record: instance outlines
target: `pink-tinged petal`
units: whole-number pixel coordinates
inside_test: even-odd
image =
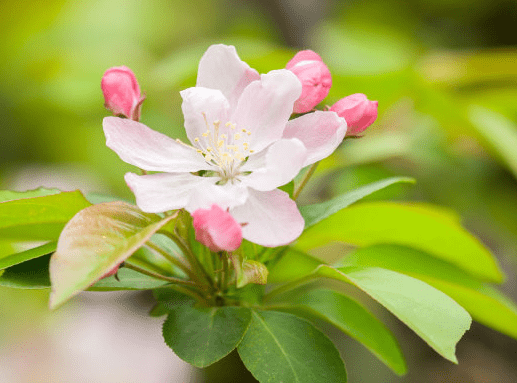
[[[247,85],[261,77],[257,71],[249,67],[249,65],[242,61],[237,54],[235,47],[219,44],[210,46],[200,60],[196,86],[220,90],[228,100],[232,108],[236,105],[241,94]]]
[[[298,77],[302,84],[302,93],[294,105],[294,113],[305,113],[310,111],[325,98],[328,94],[332,84],[331,74],[319,55],[312,51],[308,50],[298,52],[288,63],[286,68],[293,72]]]
[[[213,167],[206,163],[203,156],[197,153],[195,149],[180,143],[135,121],[113,117],[106,117],[103,121],[103,126],[106,139],[106,145],[111,149],[116,152],[123,161],[149,171],[182,172],[188,172],[211,169]]]
[[[304,50],[298,52],[286,65],[286,69],[290,69],[301,62],[306,61],[318,61],[322,62],[323,61],[319,55],[315,52],[311,50]]]
[[[327,111],[317,111],[304,115],[289,121],[284,132],[284,138],[297,138],[302,141],[307,149],[308,154],[303,166],[304,167],[329,156],[338,146],[344,138],[347,131],[347,125],[345,119],[338,116],[336,113]]]
[[[252,83],[246,87],[239,100],[235,111],[230,119],[235,124],[238,131],[245,129],[252,134],[247,137],[251,149],[258,152],[273,142],[281,138],[286,124],[293,110],[294,103],[299,97],[301,93],[301,84],[297,77],[291,72],[287,70],[275,70],[261,76],[261,80]]]
[[[198,209],[192,214],[196,240],[200,242],[214,252],[225,251],[234,251],[242,244],[242,231],[241,227],[229,213],[215,204],[209,209]]]
[[[298,238],[303,231],[304,227],[304,221],[294,201],[290,199],[288,194],[282,191],[277,189],[267,192],[255,191],[251,189],[248,199],[244,205],[239,206],[229,210],[233,217],[241,224],[245,224],[242,229],[243,237],[248,240],[263,246],[274,247],[285,245],[292,242]]]
[[[163,173],[139,176],[133,173],[126,173],[125,178],[126,182],[136,197],[136,203],[143,212],[157,213],[175,209],[184,208],[191,213],[200,208],[208,208],[214,203],[224,208],[236,206],[245,202],[248,194],[247,188],[242,185],[215,185],[219,178],[213,177],[201,177],[186,173]]]
[[[336,112],[340,116],[346,119],[348,126],[347,136],[357,136],[365,130],[376,120],[377,117],[378,101],[369,101],[366,95],[358,93],[359,94],[353,94],[342,99],[335,103],[329,110]]]
[[[257,154],[250,156],[246,164],[242,166],[242,171],[251,171],[251,174],[241,177],[243,184],[257,190],[264,191],[272,190],[289,182],[297,175],[304,165],[307,157],[307,150],[304,145],[300,140],[294,138],[292,139],[282,139],[274,143],[264,150]]]
[[[139,120],[141,104],[143,100],[137,80],[133,72],[127,67],[121,66],[109,68],[104,74],[101,81],[101,87],[105,100],[105,105],[107,109],[111,110],[114,115],[121,115],[134,120]]]
[[[192,87],[180,92],[183,99],[182,108],[185,120],[185,127],[188,138],[194,144],[195,138],[202,138],[202,134],[209,130],[214,130],[213,122],[220,121],[224,124],[228,118],[228,114],[229,104],[226,98],[220,90],[197,87]]]

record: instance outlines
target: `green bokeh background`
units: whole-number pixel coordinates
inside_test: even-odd
[[[107,67],[125,65],[133,69],[147,97],[143,107],[142,123],[174,137],[185,138],[179,90],[194,85],[198,60],[211,43],[235,44],[240,57],[262,73],[285,66],[297,49],[311,48],[321,55],[333,74],[333,86],[325,103],[329,105],[347,95],[360,92],[379,102],[379,118],[362,139],[347,141],[332,158],[323,162],[309,190],[302,197],[302,202],[312,202],[390,175],[415,176],[418,185],[394,187],[369,198],[427,201],[455,209],[463,216],[465,225],[487,244],[499,259],[508,277],[503,289],[516,300],[517,201],[517,3],[513,1],[450,0],[405,2],[401,0],[367,1],[269,0],[265,1],[179,0],[99,0],[91,1],[50,1],[0,2],[0,187],[21,190],[42,186],[110,193],[126,198],[132,197],[122,178],[131,168],[106,147],[101,122],[108,113],[104,108],[100,80]],[[411,333],[385,313],[379,313],[400,338],[410,366],[408,377],[396,377],[353,341],[343,340],[340,345],[352,382],[508,382],[516,380],[517,342],[476,324],[458,347],[459,367],[440,359]],[[27,330],[42,331],[59,323],[59,315],[47,312],[48,291],[24,292],[0,288],[0,345],[10,345]]]

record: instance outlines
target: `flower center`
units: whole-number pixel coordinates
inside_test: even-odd
[[[250,149],[248,140],[251,135],[250,131],[244,128],[238,129],[235,123],[228,121],[223,127],[218,119],[211,124],[208,123],[205,113],[203,115],[207,129],[200,137],[195,137],[193,144],[195,150],[204,156],[205,161],[210,164],[218,167],[218,173],[221,178],[221,184],[231,181],[238,180],[237,176],[247,174],[239,171],[241,166],[254,151]]]

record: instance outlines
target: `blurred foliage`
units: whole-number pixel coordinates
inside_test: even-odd
[[[319,165],[317,177],[300,200],[307,202],[322,200],[363,184],[391,176],[410,176],[417,179],[416,187],[395,186],[375,194],[368,199],[410,199],[440,204],[456,210],[470,229],[503,261],[509,279],[506,289],[515,288],[517,237],[517,154],[517,36],[513,29],[517,20],[517,5],[514,1],[442,0],[436,2],[391,0],[362,2],[283,0],[276,1],[170,0],[99,0],[85,2],[35,1],[0,2],[1,27],[0,32],[0,187],[22,190],[39,186],[76,188],[132,198],[121,177],[131,168],[106,147],[101,122],[106,113],[99,84],[103,73],[110,66],[125,65],[132,68],[147,96],[142,113],[142,122],[173,137],[185,138],[178,91],[195,84],[197,64],[204,50],[212,43],[234,44],[242,59],[261,72],[283,67],[296,51],[284,45],[286,25],[278,26],[264,3],[279,3],[292,23],[305,23],[294,17],[297,3],[323,7],[327,14],[298,40],[321,54],[333,74],[333,86],[325,104],[329,105],[346,95],[359,92],[380,103],[379,118],[362,139],[346,141],[336,154]],[[0,317],[1,324],[14,320],[18,299],[40,313],[46,294],[0,290],[6,308]],[[480,380],[466,372],[458,372],[459,379]],[[507,292],[517,298],[515,291]]]

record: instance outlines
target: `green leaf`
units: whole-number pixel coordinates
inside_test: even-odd
[[[37,188],[39,189],[30,190],[21,192],[17,191],[5,190],[0,190],[0,202],[4,202],[14,200],[24,199],[52,195],[60,193],[62,191],[56,189]]]
[[[280,187],[279,188],[279,189],[288,193],[290,198],[291,197],[292,197],[294,190],[294,180]]]
[[[282,255],[280,259],[269,269],[268,279],[269,283],[281,283],[291,281],[312,273],[316,267],[323,263],[321,261],[293,248],[288,248]]]
[[[34,259],[52,253],[56,250],[57,244],[56,240],[43,245],[21,252],[10,255],[6,257],[0,258],[0,270],[25,262],[29,260]]]
[[[12,200],[0,203],[0,237],[19,240],[56,240],[66,223],[79,211],[91,205],[78,190],[71,192],[65,192],[37,197]],[[29,192],[30,196],[34,192]]]
[[[377,244],[394,244],[412,247],[426,252],[436,257],[449,262],[477,277],[489,281],[499,282],[504,278],[495,259],[483,244],[459,224],[459,219],[444,209],[422,204],[414,205],[406,205],[388,202],[371,202],[350,207],[339,212],[328,218],[325,222],[310,229],[310,235],[304,233],[295,246],[303,251],[321,246],[333,241],[340,241],[362,247]]]
[[[227,306],[219,307],[194,307],[187,305],[181,305],[174,308],[163,325],[163,334],[166,344],[183,360],[197,367],[205,367],[214,363],[230,353],[241,341],[249,325],[251,317],[251,312],[248,308]]]
[[[402,182],[409,183],[414,183],[415,179],[404,177],[393,177],[366,185],[322,203],[303,206],[300,207],[300,211],[305,221],[305,229],[310,227],[365,197],[375,192],[385,188],[393,184]]]
[[[191,297],[173,289],[171,285],[167,287],[158,288],[153,290],[153,294],[158,303],[162,304],[165,310],[170,311],[175,310],[178,306],[187,305],[191,306],[195,304],[196,300]]]
[[[0,286],[21,289],[45,289],[50,287],[49,270],[49,266],[50,254],[27,261],[17,265],[8,268],[4,270],[0,277]]]
[[[251,323],[247,332],[237,349],[244,364],[254,377],[262,383],[292,382],[297,383],[341,383],[347,381],[346,369],[338,351],[331,341],[321,332],[308,322],[294,315],[290,314],[272,311],[253,311]]]
[[[469,312],[476,321],[517,339],[517,305],[508,298],[491,286],[476,279],[451,264],[435,258],[423,252],[413,249],[399,246],[387,245],[379,245],[356,250],[342,261],[348,266],[364,266],[379,267],[399,272],[422,280],[448,295]]]
[[[405,361],[397,341],[389,329],[372,314],[361,305],[349,297],[327,290],[315,290],[304,294],[299,298],[293,302],[295,306],[286,306],[286,310],[294,310],[294,314],[300,310],[308,319],[316,317],[328,322],[358,341],[366,347],[377,357],[397,374],[402,375],[406,373],[407,369]]]
[[[472,105],[469,109],[469,115],[470,121],[477,131],[489,145],[506,164],[517,179],[517,152],[515,149],[517,146],[517,125],[512,121],[500,114],[480,106]]]
[[[52,256],[50,264],[50,272],[52,284],[52,291],[50,297],[50,308],[55,308],[70,298],[88,287],[127,258],[147,241],[152,235],[173,218],[173,216],[162,219],[157,215],[144,213],[135,206],[122,202],[113,202],[94,205],[79,212],[66,226],[59,238],[57,250]]]
[[[99,280],[95,284],[88,288],[89,291],[107,291],[130,290],[151,290],[168,284],[168,282],[156,279],[127,268],[122,267],[118,270],[117,275],[119,280],[112,276]]]
[[[319,276],[338,280],[354,285],[369,295],[390,311],[424,340],[437,352],[445,358],[457,364],[455,349],[456,344],[471,325],[471,318],[467,311],[460,306],[451,298],[440,291],[417,279],[385,269],[370,267],[348,267],[336,269],[322,264],[314,273]]]

